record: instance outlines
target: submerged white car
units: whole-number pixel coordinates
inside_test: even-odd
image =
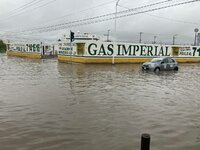
[[[167,70],[173,70],[178,71],[178,64],[174,58],[168,57],[164,57],[162,58],[154,58],[149,62],[147,62],[143,63],[142,68],[144,70],[150,70],[154,71],[158,72],[156,71]]]

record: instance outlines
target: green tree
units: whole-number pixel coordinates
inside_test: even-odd
[[[6,45],[1,39],[0,42],[0,50],[1,54],[2,52],[6,52]]]

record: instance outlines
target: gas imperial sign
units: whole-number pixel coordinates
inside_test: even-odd
[[[171,47],[166,45],[162,45],[144,44],[136,44],[120,43],[116,43],[98,42],[87,42],[86,45],[86,56],[139,56],[137,57],[142,56],[170,56],[171,54]]]

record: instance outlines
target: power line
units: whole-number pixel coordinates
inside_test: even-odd
[[[103,6],[110,4],[116,1],[117,0],[114,0],[104,3],[91,7],[85,9],[75,12],[67,14],[57,18],[45,21],[46,22],[53,22],[53,21],[62,19],[69,16],[73,16],[73,15],[82,13],[87,11],[93,9]]]
[[[49,32],[64,29],[69,28],[86,25],[97,23],[105,21],[109,21],[110,20],[115,19],[114,13],[109,13],[104,15],[78,20],[73,21],[64,23],[62,24],[57,24],[55,25],[38,28],[36,28],[19,32],[20,34],[24,33],[26,35],[28,32],[29,34],[38,33]],[[153,11],[164,9],[172,7],[178,6],[195,2],[199,1],[200,0],[189,0],[191,1],[187,1],[178,3],[170,4],[163,6],[153,8],[139,11],[135,12],[136,11],[134,10],[139,8],[134,8],[129,10],[123,11],[118,12],[119,16],[118,14],[117,18],[121,18],[138,14],[140,14]],[[149,6],[151,5],[144,5],[146,6],[142,6],[142,8]]]
[[[92,7],[89,7],[85,9],[83,9],[79,11],[75,12],[75,13],[79,14],[80,16],[80,13],[83,13],[89,10],[95,9],[96,11],[96,8],[104,6],[112,3],[116,1],[115,0],[111,0],[113,1],[110,1],[96,5]],[[54,18],[50,20],[43,20],[44,23],[42,23],[44,27],[44,24],[48,24],[47,23],[62,19],[68,16],[72,16],[73,15],[74,17],[74,12],[72,13],[71,13],[64,15],[60,17]],[[30,30],[30,27],[29,28]]]
[[[133,9],[141,9],[146,7],[150,7],[151,6],[160,4],[172,1],[174,0],[165,0],[160,2],[159,2],[147,5],[135,8]],[[40,27],[32,29],[31,30],[36,30],[44,28],[50,28],[56,26],[58,25],[51,25],[52,26],[48,26],[44,27],[45,26],[41,27]],[[106,5],[106,4],[114,2],[115,1],[109,1],[111,2],[104,3],[97,6],[95,7],[103,6],[101,5]],[[75,21],[73,21],[66,24],[72,23],[75,23]],[[84,20],[80,20],[82,21],[86,21],[88,19],[82,19]],[[26,31],[25,29],[25,33],[27,31],[31,31],[29,30],[31,29],[27,29]],[[114,13],[111,13],[107,15],[111,15]],[[61,24],[57,24],[59,25],[57,26],[63,25]],[[90,9],[89,7],[88,9]],[[17,15],[19,15],[18,13]]]
[[[27,30],[21,31],[24,32],[30,31],[41,30],[46,28],[50,28],[64,25],[78,23],[78,22],[82,22],[95,19],[106,17],[111,16],[116,14],[114,13],[110,13],[106,14],[98,16],[87,18],[79,20],[77,20],[65,23],[52,25],[44,27],[40,27]],[[152,7],[152,6],[161,4],[172,1],[174,0],[164,0],[166,1],[162,1],[160,2],[154,3],[147,5],[142,6],[135,8],[131,9],[118,12],[118,14],[128,13],[129,12],[145,8]]]
[[[71,28],[73,27],[85,25],[97,23],[110,20],[113,19],[115,19],[114,13],[109,13],[111,14],[107,14],[90,18],[83,19],[65,23],[63,24],[59,24],[54,26],[50,26],[43,28],[37,28],[29,31],[35,31],[39,30],[39,32],[47,32],[55,30],[58,30],[66,28]],[[118,14],[117,18],[121,18],[138,14],[140,14],[153,11],[164,9],[171,7],[173,7],[181,5],[196,2],[200,0],[189,0],[191,1],[181,2],[182,3],[168,4],[170,5],[155,8],[144,10],[137,12],[131,12],[136,9],[138,8],[132,9],[125,11],[118,12],[119,16]],[[144,5],[143,7],[145,7]]]
[[[36,6],[34,5],[41,3],[42,1],[46,1],[44,0],[39,0],[41,1],[36,1],[34,4],[30,5],[27,7],[26,8],[26,9],[19,9],[21,10],[14,12],[16,13],[13,13],[6,17],[6,19],[0,19],[4,21],[7,20],[12,19],[10,18],[15,17],[25,13],[28,11],[30,11],[35,10],[48,5],[58,0],[52,0],[44,4],[34,7],[32,6]],[[32,9],[27,9],[29,8],[30,8],[33,7]]]
[[[200,25],[199,23],[187,21],[174,19],[172,18],[163,17],[155,15],[145,13],[147,14],[145,15],[147,15],[161,19],[162,19],[166,20],[180,23],[189,24]]]
[[[199,25],[199,23],[187,21],[174,19],[172,18],[163,17],[155,15],[154,15],[147,13],[143,13],[146,15],[157,18],[166,20],[180,23],[190,24]],[[119,6],[126,9],[130,10],[131,9],[125,6],[119,5],[117,6]]]
[[[11,14],[16,11],[20,10],[26,7],[27,6],[28,6],[36,1],[37,1],[39,0],[34,0],[21,6],[10,11],[6,13],[6,16],[7,15]],[[4,14],[0,15],[0,16],[5,15],[5,14]]]
[[[23,11],[37,4],[42,2],[42,1],[46,1],[44,0],[39,0],[41,1],[36,0],[32,1],[21,6],[13,10],[12,10],[6,14],[5,13],[4,18],[8,19],[8,18],[13,16],[16,15],[22,11]]]

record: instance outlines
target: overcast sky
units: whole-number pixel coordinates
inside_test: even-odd
[[[110,29],[110,39],[113,40],[116,38],[121,41],[132,42],[139,42],[139,33],[142,32],[142,42],[147,43],[152,43],[156,35],[156,42],[163,43],[172,43],[173,35],[176,35],[175,42],[178,44],[191,44],[194,40],[194,28],[200,28],[200,1],[172,7],[140,14],[133,15],[126,17],[119,18],[116,20],[117,24],[117,35],[115,32],[114,19],[97,23],[94,23],[86,25],[66,27],[65,29],[41,33],[32,33],[28,32],[23,34],[12,34],[12,37],[17,37],[18,39],[21,37],[33,38],[54,39],[56,40],[64,34],[69,34],[70,29],[76,33],[77,31],[91,33],[95,34],[105,41],[107,32]],[[40,27],[46,28],[45,27],[84,19],[115,12],[116,4],[117,0],[0,0],[0,38],[5,37],[8,33],[19,32],[24,30],[28,30]],[[118,12],[151,4],[164,1],[165,0],[120,0],[117,9]],[[191,0],[172,0],[167,3],[160,4],[155,7],[157,8],[171,4],[189,1]],[[133,13],[136,13],[142,10],[138,9]],[[154,7],[147,7],[147,9],[151,9]]]

